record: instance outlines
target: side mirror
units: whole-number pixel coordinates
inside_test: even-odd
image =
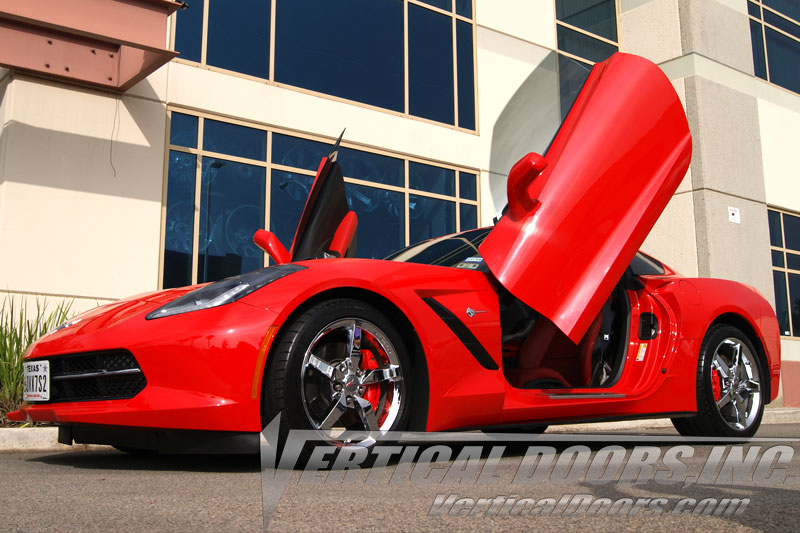
[[[536,200],[531,199],[526,189],[534,179],[540,175],[547,165],[547,161],[539,154],[531,152],[518,161],[512,168],[509,173],[507,184],[507,196],[510,216],[515,219],[521,218],[530,210],[535,206]]]
[[[255,232],[253,239],[254,243],[261,249],[267,253],[274,260],[276,264],[282,264],[290,262],[291,258],[290,254],[273,233],[262,229],[260,229]]]
[[[343,218],[338,227],[331,242],[328,252],[335,257],[344,257],[350,247],[357,228],[357,214],[353,211],[348,211],[347,215]]]

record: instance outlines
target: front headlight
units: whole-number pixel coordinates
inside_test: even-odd
[[[150,313],[146,316],[147,320],[155,319],[200,310],[207,309],[233,302],[255,291],[276,280],[308,267],[290,264],[272,266],[215,282],[186,294]]]

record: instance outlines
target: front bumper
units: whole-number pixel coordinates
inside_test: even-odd
[[[240,302],[236,302],[220,307],[147,321],[143,313],[107,328],[98,327],[95,322],[104,320],[102,315],[72,332],[58,332],[37,342],[26,359],[58,359],[69,354],[124,349],[134,356],[146,380],[146,386],[132,398],[38,403],[25,403],[19,410],[8,415],[9,420],[47,422],[62,425],[89,425],[186,430],[258,432],[261,428],[260,407],[261,380],[265,361],[261,348],[276,317],[275,313]]]

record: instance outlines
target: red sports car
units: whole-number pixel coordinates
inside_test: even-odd
[[[754,288],[726,280],[684,278],[660,262],[637,251],[684,176],[691,160],[691,138],[684,110],[669,80],[654,64],[636,56],[617,54],[595,66],[544,156],[528,153],[509,171],[507,210],[494,226],[433,239],[399,250],[384,260],[352,258],[357,218],[348,209],[336,149],[321,164],[289,251],[270,233],[259,229],[254,239],[277,264],[206,285],[161,291],[118,301],[81,315],[34,343],[24,358],[26,404],[8,418],[58,423],[61,442],[105,443],[131,449],[230,449],[237,444],[255,447],[261,427],[279,413],[292,429],[449,430],[468,428],[541,429],[550,423],[669,416],[681,434],[746,437],[757,431],[765,405],[778,394],[780,363],[779,329],[773,308]],[[335,432],[325,432],[326,440],[344,445]]]

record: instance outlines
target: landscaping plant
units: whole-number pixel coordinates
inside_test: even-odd
[[[69,318],[72,302],[62,302],[53,309],[48,311],[48,303],[36,300],[35,309],[25,303],[24,298],[18,304],[14,298],[6,298],[0,307],[0,426],[11,425],[6,417],[7,413],[17,409],[22,402],[22,385],[23,379],[22,356],[31,344],[38,338],[54,329]]]

